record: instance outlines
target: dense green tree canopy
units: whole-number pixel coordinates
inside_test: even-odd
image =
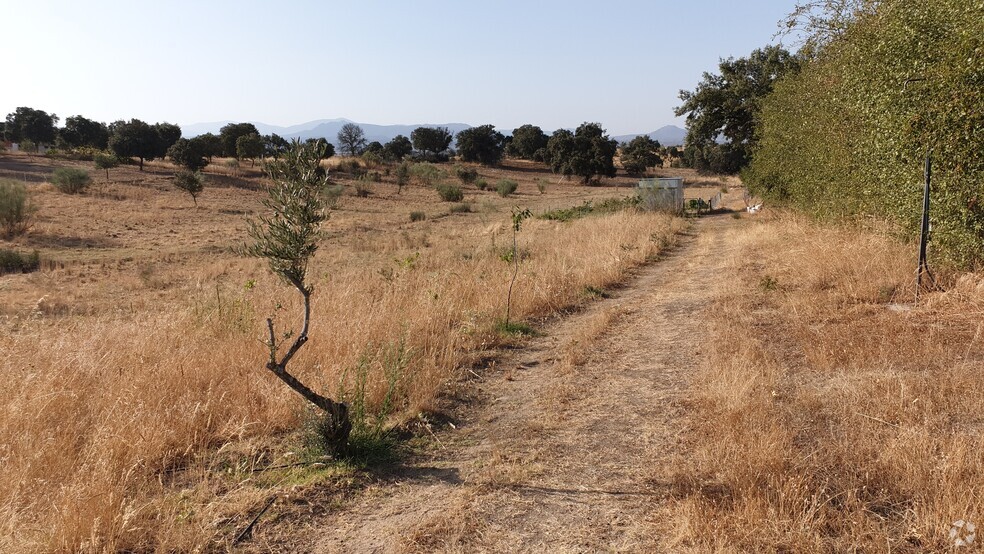
[[[488,124],[464,130],[458,133],[456,139],[456,147],[458,154],[464,161],[475,162],[490,166],[498,164],[503,155],[505,146],[505,138],[502,133],[496,131],[493,125]]]
[[[174,163],[184,167],[193,172],[201,170],[208,165],[209,161],[206,154],[207,146],[206,140],[201,139],[201,137],[195,137],[191,139],[180,138],[168,149],[167,156]]]
[[[86,146],[102,150],[107,147],[109,136],[109,131],[106,124],[88,119],[80,115],[67,117],[65,123],[65,127],[59,130],[59,137],[68,147],[82,147]]]
[[[304,141],[304,145],[313,151],[320,153],[323,157],[325,159],[329,158],[335,155],[335,149],[334,145],[323,138],[309,138]],[[288,150],[293,147],[289,146]]]
[[[412,143],[414,148],[423,153],[426,158],[436,158],[449,149],[453,136],[449,129],[444,127],[417,127],[411,134]]]
[[[132,119],[128,122],[118,121],[111,124],[112,134],[109,140],[109,147],[116,155],[125,158],[139,157],[141,172],[145,160],[152,160],[159,156],[161,138],[156,128],[138,119]]]
[[[337,138],[340,150],[344,155],[353,156],[359,155],[365,147],[367,142],[363,130],[359,125],[350,122],[343,125],[337,134]]]
[[[556,131],[548,141],[547,152],[547,162],[555,173],[560,173],[566,176],[577,175],[586,183],[600,176],[613,177],[616,173],[614,159],[617,149],[617,141],[608,137],[604,129],[597,123],[585,123],[580,125],[574,133],[563,129]]]
[[[758,145],[743,179],[758,194],[793,204],[826,219],[867,215],[888,218],[912,238],[919,233],[922,199],[923,162],[928,153],[933,159],[933,176],[930,254],[955,266],[970,267],[984,263],[984,54],[984,21],[979,0],[934,0],[930,2],[884,0],[864,3],[845,20],[841,9],[815,14],[819,21],[839,21],[836,34],[828,34],[829,25],[817,25],[807,43],[816,46],[801,72],[781,80],[763,103]],[[828,8],[841,8],[839,3],[828,3]]]
[[[787,74],[796,72],[800,65],[799,59],[777,45],[755,50],[746,58],[722,60],[719,65],[720,74],[705,73],[694,91],[681,91],[679,97],[684,103],[675,109],[676,116],[686,116],[687,126],[686,146],[701,152],[703,156],[691,158],[697,163],[713,154],[703,155],[706,149],[713,146],[719,138],[723,138],[729,146],[728,152],[733,154],[734,166],[725,167],[726,173],[735,173],[747,164],[755,141],[755,130],[762,101],[772,90],[774,83]],[[694,165],[698,170],[709,169],[698,165]]]
[[[411,154],[413,150],[413,145],[410,139],[403,135],[398,135],[384,145],[384,156],[388,159],[394,161],[398,161]]]
[[[202,152],[208,159],[210,163],[213,157],[223,155],[223,145],[220,137],[212,133],[206,133],[193,138],[202,145]]]
[[[256,158],[262,157],[265,151],[264,144],[259,134],[255,133],[241,136],[237,139],[236,155],[237,159],[250,159],[252,166],[255,162]]]
[[[29,140],[37,144],[54,144],[57,134],[56,126],[59,120],[58,116],[39,110],[27,107],[18,107],[15,111],[7,115],[5,129],[8,139],[15,142]]]
[[[513,157],[530,160],[543,161],[549,137],[544,133],[540,127],[529,124],[526,124],[514,130],[512,134],[512,138],[507,147],[507,154]]]
[[[251,134],[260,134],[256,127],[251,123],[231,123],[221,127],[219,136],[223,147],[223,151],[222,155],[228,157],[237,157],[237,142],[239,137]]]
[[[287,151],[290,145],[289,141],[288,141],[274,132],[270,135],[265,135],[261,137],[264,149],[264,155],[278,159],[281,154]]]
[[[164,158],[169,148],[180,138],[182,133],[180,127],[177,125],[164,122],[165,123],[157,123],[153,126],[158,135],[157,151],[155,157],[160,158]]]
[[[662,164],[662,159],[659,154],[660,148],[659,142],[646,135],[641,135],[634,138],[629,142],[621,147],[620,161],[628,174],[633,175],[641,175],[650,167],[655,167]]]

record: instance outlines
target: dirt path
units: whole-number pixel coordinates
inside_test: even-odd
[[[312,552],[650,552],[662,550],[657,512],[665,495],[653,477],[662,463],[679,450],[688,379],[698,364],[700,345],[705,339],[700,317],[704,301],[727,276],[722,274],[730,217],[718,216],[699,220],[691,234],[661,262],[648,267],[612,297],[595,303],[582,313],[560,320],[545,330],[545,335],[500,361],[501,372],[490,372],[477,387],[483,399],[457,431],[442,434],[431,458],[411,462],[412,467],[394,483],[377,488],[323,523]]]

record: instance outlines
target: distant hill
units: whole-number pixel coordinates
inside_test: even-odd
[[[363,129],[367,142],[378,141],[384,144],[400,134],[409,137],[413,130],[421,126],[432,127],[446,127],[454,134],[473,126],[462,123],[451,123],[433,124],[429,123],[405,125],[380,125],[359,123],[343,118],[322,119],[291,126],[278,126],[252,121],[262,135],[274,133],[288,139],[297,138],[304,140],[311,138],[325,138],[334,144],[340,128],[347,123],[356,123]],[[683,145],[686,130],[671,124],[647,134],[652,138],[658,141],[664,146]],[[219,121],[182,125],[182,135],[187,138],[207,133],[219,134],[221,127],[233,121]],[[620,142],[626,142],[640,134],[633,134],[613,137]],[[505,134],[510,134],[512,130],[499,130]]]
[[[645,134],[649,137],[657,141],[663,146],[679,146],[684,144],[684,140],[686,136],[686,130],[674,125],[667,125],[655,131]],[[641,134],[631,134],[612,137],[621,143],[630,141]]]

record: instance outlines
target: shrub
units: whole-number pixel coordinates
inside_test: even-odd
[[[29,196],[26,187],[20,182],[9,179],[0,179],[0,236],[7,239],[25,233],[30,226],[30,222],[34,209],[30,202]]]
[[[423,185],[428,186],[433,186],[439,180],[446,176],[445,172],[440,169],[435,165],[428,162],[420,162],[412,165],[410,171],[414,178]]]
[[[402,192],[402,188],[408,184],[409,184],[411,176],[411,168],[409,162],[404,161],[397,166],[396,173],[396,183],[398,187],[398,194]]]
[[[466,203],[460,203],[453,205],[450,209],[450,213],[471,213],[471,205]]]
[[[339,201],[344,191],[343,185],[327,185],[321,190],[326,207],[330,209],[336,209]]]
[[[541,195],[545,193],[546,189],[546,180],[541,178],[536,180],[536,185],[537,189]]]
[[[435,187],[442,201],[449,202],[459,202],[464,199],[463,193],[460,187],[443,183],[439,183]]]
[[[426,214],[421,211],[411,211],[410,214],[410,222],[417,222],[422,221],[426,219]]]
[[[54,171],[51,181],[57,189],[64,193],[71,194],[75,194],[84,192],[91,182],[91,178],[88,172],[82,169],[72,168],[59,168]]]
[[[468,184],[474,182],[478,176],[478,172],[473,168],[455,164],[454,169],[455,174],[463,184]]]
[[[483,191],[487,189],[488,187],[488,182],[484,179],[478,179],[475,184],[478,189]]]
[[[370,187],[371,179],[366,175],[362,175],[356,182],[354,186],[357,197],[364,198],[369,196],[372,192],[371,185]]]
[[[197,197],[203,190],[205,182],[203,175],[199,172],[195,172],[184,170],[175,174],[173,182],[176,187],[188,193],[193,199],[195,206],[197,206]]]
[[[515,181],[507,179],[502,179],[497,182],[496,186],[496,190],[499,195],[503,197],[507,197],[516,191],[518,187],[518,183]]]
[[[10,273],[28,273],[38,270],[40,266],[39,252],[35,250],[32,254],[26,255],[10,249],[0,249],[0,275]]]

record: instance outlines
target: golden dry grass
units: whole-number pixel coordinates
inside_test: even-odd
[[[260,210],[257,187],[214,186],[205,189],[196,208],[168,183],[170,169],[149,164],[144,175],[130,168],[115,169],[108,193],[68,197],[43,184],[31,185],[40,208],[38,226],[13,246],[38,249],[56,264],[40,273],[4,277],[0,361],[9,374],[0,385],[0,463],[0,550],[7,552],[141,550],[182,551],[223,544],[267,496],[308,477],[287,474],[258,483],[250,469],[280,460],[292,446],[283,444],[282,434],[298,427],[302,402],[263,369],[262,318],[275,313],[280,330],[297,324],[298,298],[274,279],[259,261],[239,259],[230,250],[243,237],[244,215]],[[353,390],[354,368],[361,365],[369,371],[368,403],[378,406],[385,393],[384,365],[393,347],[402,341],[411,355],[398,380],[398,413],[410,416],[429,409],[461,369],[504,340],[492,331],[502,313],[511,267],[499,258],[508,240],[509,209],[515,204],[541,210],[619,194],[621,190],[557,184],[544,196],[535,189],[536,173],[518,173],[519,194],[506,199],[469,189],[465,199],[480,208],[473,214],[449,215],[433,191],[411,186],[398,196],[393,185],[383,182],[369,199],[347,196],[327,226],[328,238],[309,270],[315,289],[311,338],[291,366],[314,387],[334,395]],[[565,223],[534,220],[526,223],[518,240],[526,254],[513,296],[513,317],[535,319],[581,301],[584,287],[604,288],[622,280],[631,268],[651,259],[684,224],[667,216],[624,212]],[[417,209],[428,212],[428,221],[411,225],[406,214]]]
[[[888,304],[912,302],[914,258],[909,248],[856,229],[819,227],[792,216],[781,216],[747,223],[730,256],[735,279],[712,305],[710,326],[713,344],[702,372],[695,378],[690,451],[657,479],[670,479],[676,499],[671,503],[673,548],[725,552],[918,552],[947,550],[953,545],[947,534],[954,520],[981,522],[984,517],[984,344],[984,274],[963,275],[946,291],[925,295],[918,306],[895,312]]]

